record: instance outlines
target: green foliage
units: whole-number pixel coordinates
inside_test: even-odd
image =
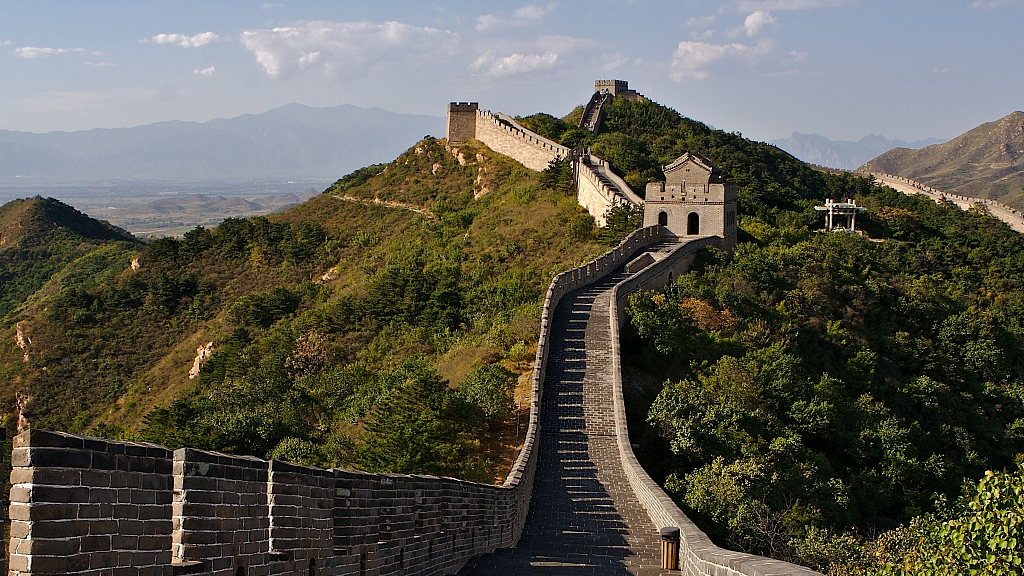
[[[469,375],[458,387],[458,395],[479,407],[487,416],[508,418],[514,410],[513,392],[516,382],[516,374],[500,364],[488,364],[476,368]]]
[[[883,576],[906,576],[920,574],[930,574],[938,576],[980,575],[1005,576],[1020,574],[1024,568],[1024,469],[1019,465],[1015,473],[986,471],[985,476],[974,486],[965,486],[965,493],[950,510],[942,510],[941,516],[931,514],[916,518],[907,525],[883,534],[874,545],[870,557],[856,562],[832,563],[831,572]]]
[[[484,479],[485,470],[473,438],[476,426],[482,419],[478,408],[462,399],[450,389],[444,381],[422,364],[414,362],[409,364],[405,379],[387,391],[374,407],[367,420],[365,441],[359,453],[359,463],[364,469],[377,472],[424,473],[439,475],[451,475],[472,479]]]
[[[572,163],[569,159],[561,158],[555,158],[549,162],[548,167],[541,173],[540,183],[547,188],[568,195],[575,194],[573,168]]]
[[[623,204],[619,204],[612,207],[606,215],[606,225],[598,230],[597,237],[598,241],[609,246],[615,246],[631,233],[643,226],[643,207]]]
[[[365,184],[372,178],[380,174],[385,168],[385,164],[375,164],[355,170],[339,179],[330,187],[325,192],[336,193],[342,193],[352,188]]]
[[[742,549],[802,562],[820,568],[862,560],[865,535],[884,532],[934,509],[932,494],[955,496],[965,478],[979,477],[983,470],[1011,465],[1024,448],[1019,423],[1024,421],[1024,360],[1016,353],[1024,342],[1024,241],[999,222],[882,188],[872,188],[857,201],[869,207],[866,227],[883,242],[870,242],[859,236],[811,233],[802,220],[777,212],[775,227],[747,214],[739,223],[747,238],[731,255],[707,250],[667,292],[633,294],[627,307],[636,344],[622,346],[629,362],[668,381],[647,412],[650,423],[660,431],[670,455],[660,466],[668,490],[712,537]],[[894,213],[904,225],[893,227]]]

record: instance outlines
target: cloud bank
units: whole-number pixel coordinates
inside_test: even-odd
[[[476,31],[480,32],[497,28],[512,28],[525,26],[539,23],[543,20],[544,16],[554,8],[553,4],[544,7],[536,5],[527,5],[515,10],[510,17],[497,14],[488,14],[477,17]]]
[[[563,36],[543,36],[532,41],[518,44],[507,44],[501,47],[488,49],[470,64],[470,70],[481,71],[496,76],[505,76],[550,70],[565,62],[570,57],[595,47],[599,44],[593,40]]]
[[[64,48],[35,47],[19,47],[14,49],[14,54],[19,57],[26,59],[39,59],[63,56],[75,52],[86,52],[83,48],[68,49]]]
[[[343,79],[358,77],[377,67],[400,64],[412,65],[450,56],[458,42],[458,34],[429,27],[419,27],[393,21],[378,23],[364,21],[356,22],[302,21],[286,27],[246,30],[241,37],[241,44],[253,54],[269,76],[277,78],[286,77],[308,69],[318,70],[328,77]]]
[[[195,48],[204,46],[220,40],[220,36],[209,31],[191,36],[176,33],[168,34],[158,34],[149,39],[153,42],[160,45],[167,44],[172,44],[187,48]]]
[[[672,60],[670,67],[670,77],[678,83],[686,79],[694,79],[701,80],[709,77],[708,66],[716,62],[732,63],[743,63],[751,66],[775,50],[775,41],[764,39],[753,45],[738,43],[726,44],[722,45],[696,41],[683,41],[679,43]]]

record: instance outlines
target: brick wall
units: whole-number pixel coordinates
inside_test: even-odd
[[[242,567],[244,574],[259,574],[259,571],[249,572],[250,568],[268,564],[271,559],[269,543],[268,462],[253,457],[235,456],[184,448],[175,451],[173,465],[174,500],[173,505],[173,558],[176,563],[202,568],[204,574],[232,576]]]
[[[163,569],[170,564],[171,533],[172,467],[170,451],[155,445],[114,442],[46,431],[33,430],[19,435],[13,439],[10,505],[11,525],[9,575],[58,574],[101,576],[118,567],[117,573],[132,576],[167,574]]]
[[[532,170],[541,171],[547,167],[549,162],[557,157],[569,157],[570,149],[527,130],[509,117],[492,113],[488,111],[478,111],[475,131],[477,139],[496,152],[509,156]]]

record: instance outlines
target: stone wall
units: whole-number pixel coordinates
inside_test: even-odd
[[[476,138],[494,151],[513,158],[532,170],[543,171],[552,159],[569,157],[571,149],[547,139],[521,126],[508,116],[495,114],[485,110],[478,110],[475,130]]]
[[[478,103],[474,102],[453,102],[449,104],[446,131],[446,139],[450,145],[457,145],[476,138],[476,130]]]
[[[603,227],[606,223],[606,215],[613,207],[624,204],[631,205],[639,205],[643,202],[622,179],[612,172],[609,163],[597,157],[588,154],[576,164],[577,196],[578,203],[594,217],[597,225]]]
[[[613,392],[617,442],[622,463],[632,489],[657,527],[679,527],[681,539],[678,564],[684,576],[822,576],[817,572],[801,566],[754,555],[726,550],[718,547],[682,512],[671,498],[650,477],[637,461],[629,441],[622,389],[619,343],[619,328],[625,320],[622,311],[628,295],[640,289],[650,290],[665,286],[687,270],[698,251],[707,246],[723,247],[723,239],[718,237],[705,237],[678,244],[669,255],[653,263],[616,286],[610,304],[610,323],[612,331]]]
[[[120,442],[35,430],[14,438],[10,575],[141,576],[200,574],[205,576],[343,574],[379,575],[386,574],[427,575],[453,574],[472,557],[515,545],[519,538],[529,503],[535,459],[525,450],[507,484],[501,487],[427,476],[385,475],[316,468],[184,448],[174,452],[152,445]]]
[[[9,548],[9,572],[11,576],[54,574],[101,576],[118,567],[118,574],[133,576],[170,574],[171,548],[172,467],[171,452],[155,445],[116,442],[51,432],[32,430],[16,436],[13,441],[10,504],[11,530]]]
[[[474,138],[499,153],[510,157],[532,170],[543,171],[555,158],[568,158],[572,153],[571,149],[541,136],[527,129],[508,116],[478,109],[477,103],[454,103],[449,103],[447,137],[449,145],[456,145]],[[642,200],[632,192],[628,185],[612,172],[608,164],[599,158],[588,154],[585,161],[576,162],[578,190],[578,203],[592,215],[599,226],[604,226],[606,213],[617,204],[641,204]]]

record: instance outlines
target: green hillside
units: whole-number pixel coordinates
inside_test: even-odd
[[[483,148],[462,147],[464,165],[438,141],[427,139],[386,165],[368,167],[344,178],[319,196],[278,216],[226,221],[214,230],[195,229],[179,240],[164,239],[128,250],[119,245],[70,262],[34,293],[18,317],[20,328],[31,340],[27,362],[9,324],[3,358],[7,404],[13,408],[15,394],[31,397],[24,415],[36,426],[289,459],[323,465],[354,465],[376,470],[425,471],[489,480],[503,473],[514,454],[516,407],[511,402],[518,376],[531,368],[541,298],[552,276],[608,249],[594,240],[593,220],[567,196],[541,187],[539,175]],[[212,341],[212,354],[196,380],[187,378],[197,347]],[[137,255],[138,271],[128,264]]]
[[[653,102],[619,99],[609,107],[603,132],[594,135],[546,113],[522,118],[523,124],[567,145],[587,147],[606,160],[638,191],[683,151],[699,152],[719,165],[739,190],[739,245],[733,255],[707,250],[672,288],[631,297],[623,345],[628,417],[641,460],[687,513],[721,545],[803,563],[836,574],[921,572],[921,555],[986,524],[1019,508],[1020,499],[992,494],[1021,480],[1009,473],[985,476],[986,470],[1015,470],[1024,457],[1024,319],[1022,239],[995,219],[876,186],[868,179],[816,171],[775,147],[711,128]],[[442,140],[425,139],[390,163],[356,170],[308,202],[274,216],[228,220],[217,227],[142,245],[116,231],[88,236],[80,226],[55,259],[13,259],[10,265],[38,266],[37,279],[10,293],[0,350],[1,400],[13,416],[20,400],[34,426],[377,471],[421,472],[500,481],[517,451],[543,293],[554,274],[597,256],[638,224],[636,211],[616,211],[603,231],[576,204],[566,163],[556,163],[540,175],[474,142],[449,151]],[[826,198],[857,198],[867,236],[820,233],[816,205]],[[1014,554],[1024,546],[1005,525],[999,541]],[[206,361],[194,379],[187,377],[200,348]],[[979,513],[975,500],[992,503]]]
[[[1019,209],[1024,208],[1024,112],[1016,111],[996,121],[983,124],[945,143],[929,146],[919,150],[895,148],[866,163],[860,171],[878,171],[914,179],[942,190],[974,197],[995,199]]]
[[[141,242],[122,230],[106,223],[95,220],[56,200],[36,197],[28,199],[12,201],[0,207],[0,318],[7,317],[32,294],[41,288],[51,277],[73,261],[88,256],[104,258],[115,252],[132,250],[141,246]]]

